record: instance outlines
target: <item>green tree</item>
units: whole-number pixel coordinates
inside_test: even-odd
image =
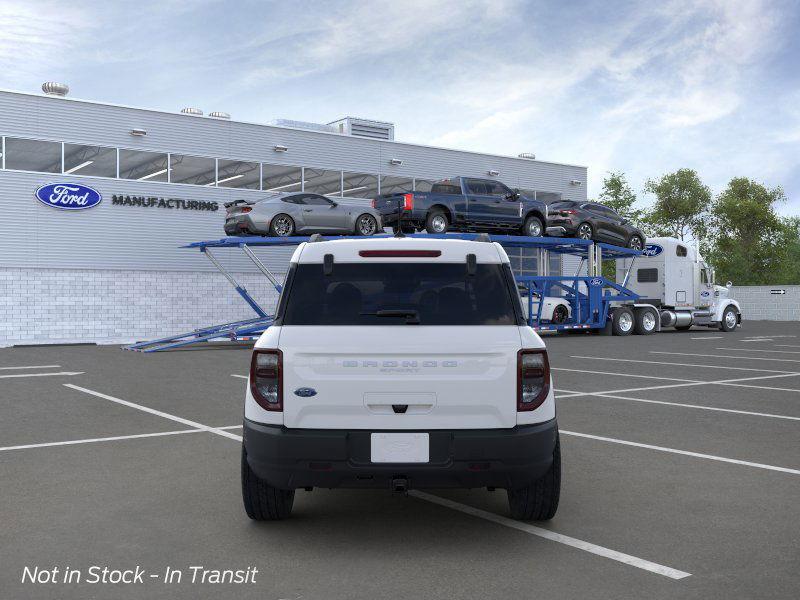
[[[634,206],[637,200],[636,196],[626,179],[624,172],[608,172],[603,184],[603,188],[599,198],[599,202],[612,209],[625,218],[631,221],[634,225],[639,226],[644,212]]]
[[[707,257],[716,269],[719,282],[730,280],[739,285],[785,284],[797,282],[798,273],[797,258],[800,254],[800,239],[797,219],[783,219],[775,212],[775,204],[786,200],[781,187],[770,188],[744,177],[731,179],[725,190],[716,197],[711,208],[711,225],[710,250]]]
[[[657,180],[648,180],[645,184],[644,191],[655,196],[655,203],[644,215],[643,221],[647,229],[655,235],[676,237],[682,240],[702,239],[707,235],[706,219],[712,197],[710,189],[704,185],[694,170],[684,168],[663,176]]]

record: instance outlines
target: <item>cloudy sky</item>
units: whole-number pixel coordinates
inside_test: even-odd
[[[230,112],[236,120],[263,121],[280,118],[327,122],[347,114],[395,122],[398,140],[511,155],[528,150],[540,159],[586,165],[590,176],[589,195],[596,195],[607,170],[624,170],[638,193],[646,179],[682,167],[694,168],[716,192],[732,177],[743,175],[786,190],[789,199],[780,212],[800,215],[800,2],[747,0],[631,2],[543,2],[508,0],[373,0],[250,2],[173,0],[118,2],[0,0],[0,88],[36,92],[43,80],[67,81],[74,97],[169,110],[190,106]]]

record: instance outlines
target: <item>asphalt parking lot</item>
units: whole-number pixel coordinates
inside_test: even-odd
[[[546,338],[555,380],[563,462],[563,485],[558,515],[545,525],[521,525],[509,519],[504,491],[432,491],[404,496],[381,491],[298,491],[291,520],[258,524],[247,520],[241,505],[239,466],[243,388],[251,351],[248,347],[221,347],[144,355],[106,346],[65,346],[0,349],[0,559],[0,597],[5,598],[373,598],[794,598],[800,593],[800,323],[746,322],[744,328],[729,334],[705,329],[628,338],[577,335]],[[143,584],[20,583],[25,567],[85,569],[92,565],[146,570]],[[214,569],[259,569],[254,583],[190,583],[190,566]],[[166,569],[181,570],[183,581],[169,584],[162,580]]]

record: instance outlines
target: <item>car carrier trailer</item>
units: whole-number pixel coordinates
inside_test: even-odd
[[[681,263],[675,247],[676,260],[667,257],[673,250],[668,238],[658,239],[663,250],[657,254],[652,243],[640,251],[589,240],[476,233],[414,234],[414,238],[459,239],[497,242],[507,248],[522,248],[537,255],[540,274],[533,276],[515,276],[520,289],[527,322],[535,331],[570,332],[592,331],[622,336],[632,334],[651,334],[671,325],[678,329],[688,329],[692,324],[717,326],[729,332],[742,322],[738,303],[727,297],[727,289],[712,284],[713,290],[701,281],[713,281],[713,274],[704,263],[699,263],[696,252],[687,255],[690,259]],[[127,349],[145,352],[161,351],[208,341],[256,339],[272,322],[273,318],[216,258],[212,250],[219,248],[239,248],[280,293],[280,281],[253,252],[253,248],[264,247],[295,246],[311,240],[345,239],[352,236],[315,236],[271,237],[232,237],[191,243],[183,248],[202,251],[255,313],[254,319],[209,326],[191,331],[129,345]],[[669,272],[670,282],[684,282],[686,298],[690,297],[688,289],[697,290],[697,298],[710,301],[698,306],[688,302],[669,304],[663,293],[655,297],[654,288],[641,287],[641,278],[653,278],[652,274],[639,275],[643,269],[658,269],[662,263],[660,274]],[[582,259],[574,275],[552,275],[547,272],[550,253],[576,256]],[[566,307],[566,319],[554,323],[551,314],[544,314],[543,307],[548,304]],[[617,261],[616,282],[602,276],[603,259]],[[646,266],[664,252],[665,246],[668,250],[655,266]],[[631,274],[639,259],[640,263],[633,285]],[[374,237],[390,237],[386,234]]]

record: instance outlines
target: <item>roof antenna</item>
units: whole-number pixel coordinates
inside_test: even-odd
[[[402,225],[401,221],[402,213],[405,203],[405,197],[401,196],[397,202],[398,209],[397,214],[397,224],[395,228],[394,238],[402,238],[407,237],[402,230]]]

